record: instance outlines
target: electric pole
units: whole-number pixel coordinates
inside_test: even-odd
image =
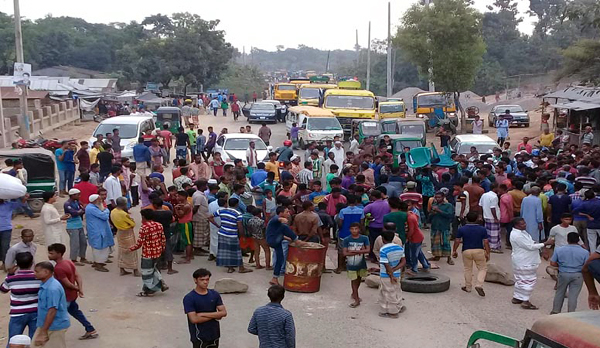
[[[19,87],[23,90],[20,96],[20,116],[18,117],[19,129],[19,135],[24,139],[30,139],[29,119],[28,115],[27,94],[28,86],[24,84]],[[16,57],[18,63],[24,63],[24,59],[21,24],[20,9],[19,0],[14,0],[15,35]]]
[[[368,47],[367,54],[367,65],[366,84],[366,89],[369,90],[370,88],[371,58],[371,23],[369,20],[368,31],[368,42],[367,49]]]
[[[391,66],[392,60],[391,54],[392,50],[391,43],[391,4],[392,3],[388,2],[388,26],[387,49],[387,97],[391,97],[392,93],[392,81]]]
[[[433,76],[432,57],[432,52],[429,52],[430,58],[430,62],[428,70],[429,92],[435,92],[435,85],[433,79],[432,80]],[[422,0],[424,1],[424,5],[428,7],[431,3],[431,0]],[[429,42],[430,40],[431,39],[426,40]]]

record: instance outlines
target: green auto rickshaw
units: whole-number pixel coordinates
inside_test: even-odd
[[[182,114],[181,110],[177,107],[159,107],[156,112],[155,121],[156,128],[161,130],[164,128],[164,124],[168,124],[168,130],[174,134],[178,133],[178,128],[183,125],[182,118]]]
[[[352,128],[351,134],[359,134],[359,143],[362,143],[366,138],[371,137],[377,137],[381,134],[381,130],[379,122],[374,120],[352,120]]]
[[[380,121],[381,133],[382,134],[398,134],[398,128],[397,123],[398,119],[383,119]]]
[[[23,163],[23,167],[27,172],[27,183],[26,187],[29,194],[28,204],[34,212],[39,213],[44,203],[42,196],[44,192],[57,192],[57,172],[55,162],[55,156],[51,151],[41,148],[27,148],[21,149],[0,150],[0,161],[4,161],[7,159],[21,159]]]
[[[414,149],[412,148],[422,147],[422,143],[421,138],[415,135],[411,134],[382,134],[377,137],[377,142],[378,146],[385,144],[386,137],[387,139],[388,137],[392,145],[393,165],[395,167],[399,166],[399,161],[400,155],[404,153],[404,148]]]

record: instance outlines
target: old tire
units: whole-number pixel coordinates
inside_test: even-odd
[[[443,292],[448,290],[450,286],[450,278],[444,275],[431,273],[423,273],[413,276],[405,276],[401,283],[401,287],[403,291],[417,293],[434,293]]]
[[[42,211],[41,210],[44,204],[43,200],[39,199],[32,199],[27,202],[34,213],[38,213]]]

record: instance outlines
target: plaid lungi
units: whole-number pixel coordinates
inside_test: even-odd
[[[434,257],[447,257],[451,256],[450,234],[450,230],[437,230],[431,229],[431,251]]]
[[[514,293],[513,297],[519,300],[525,301],[529,301],[530,297],[532,293],[537,280],[537,271],[538,265],[532,265],[518,268],[513,265],[513,271],[515,280],[514,289]]]
[[[141,258],[141,264],[140,271],[143,283],[143,291],[147,293],[153,293],[161,290],[162,284],[162,277],[160,272],[157,267],[158,259]]]
[[[399,278],[397,283],[392,283],[390,278],[380,278],[379,293],[378,302],[380,306],[380,313],[385,314],[398,314],[402,306],[402,292]]]
[[[218,247],[217,258],[216,262],[217,266],[231,267],[235,267],[243,265],[242,255],[238,239],[237,237],[227,237],[220,234],[218,236]]]
[[[501,249],[500,230],[500,224],[499,222],[495,222],[494,219],[485,219],[485,227],[487,231],[489,243],[491,249],[497,250]]]
[[[204,219],[200,221],[192,221],[193,229],[193,248],[199,248],[203,247],[207,245],[209,241],[210,227],[209,223],[207,219]]]

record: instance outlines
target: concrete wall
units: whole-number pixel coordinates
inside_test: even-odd
[[[35,138],[40,132],[48,134],[53,130],[71,123],[80,122],[80,112],[77,103],[72,100],[58,103],[51,105],[33,109],[28,109],[31,138]],[[15,141],[18,137],[19,126],[17,116],[9,112],[5,112],[4,123],[5,132],[0,137],[0,148],[6,143],[6,147],[10,147],[10,144]]]

